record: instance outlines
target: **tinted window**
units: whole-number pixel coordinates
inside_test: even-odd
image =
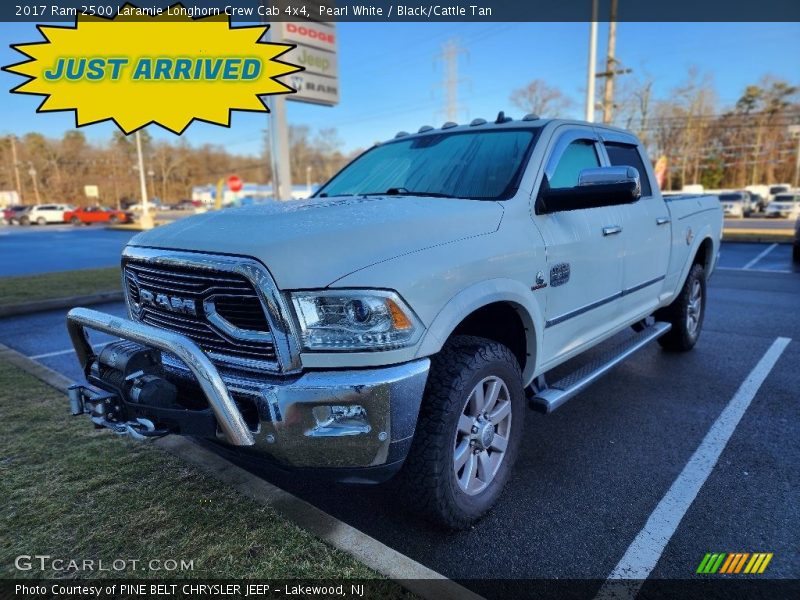
[[[719,195],[719,201],[743,201],[743,195],[736,193],[724,193]]]
[[[529,149],[535,140],[535,130],[522,130],[440,133],[386,143],[369,150],[347,166],[319,191],[318,196],[393,194],[409,195],[414,194],[472,199],[497,199],[510,196],[516,189]]]
[[[652,195],[652,191],[648,175],[636,146],[624,144],[606,143],[605,147],[609,157],[611,166],[631,166],[637,169],[640,176],[642,196],[648,196]]]
[[[569,144],[562,155],[549,181],[550,188],[565,188],[577,186],[580,172],[582,169],[599,167],[600,163],[593,142],[585,140],[578,140]]]

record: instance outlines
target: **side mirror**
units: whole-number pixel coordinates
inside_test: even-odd
[[[537,203],[537,214],[543,214],[631,203],[637,201],[641,195],[641,185],[639,173],[636,168],[629,166],[614,166],[608,167],[587,168],[580,171],[577,186],[569,188],[560,188],[552,189],[544,182]]]

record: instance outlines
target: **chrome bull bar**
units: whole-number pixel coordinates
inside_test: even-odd
[[[250,446],[255,444],[253,436],[217,369],[204,353],[192,340],[180,334],[156,328],[152,326],[85,308],[74,308],[67,314],[67,327],[73,345],[84,374],[95,359],[95,355],[86,335],[86,329],[91,329],[132,341],[170,353],[182,361],[192,373],[202,390],[228,443],[235,446]]]

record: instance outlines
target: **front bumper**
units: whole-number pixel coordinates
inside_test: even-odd
[[[204,397],[216,423],[216,439],[250,454],[268,456],[289,467],[318,468],[342,468],[351,480],[353,469],[373,470],[377,467],[402,464],[410,446],[430,365],[428,358],[402,364],[379,368],[325,371],[308,371],[291,377],[241,372],[220,371],[194,342],[183,335],[84,308],[75,308],[68,313],[67,326],[81,366],[87,376],[95,356],[86,334],[87,329],[99,331],[162,351],[165,371],[169,380],[195,390]],[[327,421],[319,417],[328,413],[343,415],[342,419]],[[196,417],[197,410],[184,410],[187,419]]]

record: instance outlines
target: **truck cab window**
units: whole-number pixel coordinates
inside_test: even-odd
[[[611,166],[631,166],[637,169],[640,176],[642,195],[643,197],[652,196],[652,191],[648,175],[641,157],[635,145],[612,143],[605,143],[605,147],[609,157]]]
[[[552,176],[549,180],[549,184],[551,188],[565,188],[577,186],[579,177],[580,171],[587,168],[600,167],[600,161],[592,141],[588,140],[576,140],[568,145],[562,155],[554,171]]]

